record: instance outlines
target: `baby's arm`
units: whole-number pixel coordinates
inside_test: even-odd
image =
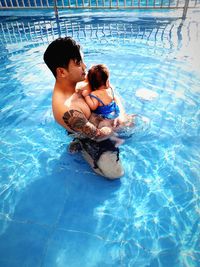
[[[82,95],[84,98],[87,104],[90,108],[91,110],[95,110],[98,106],[99,105],[98,100],[97,100],[94,98],[90,97],[90,95],[88,94],[90,94],[92,90],[91,91],[91,87],[87,79],[81,82],[78,82],[76,85],[75,91],[78,93],[82,94]]]
[[[91,110],[95,110],[98,106],[98,101],[95,99],[90,97],[90,95],[89,95],[91,92],[92,91],[89,83],[87,79],[85,81],[79,82],[76,84],[76,89],[74,90],[78,93],[82,94],[82,95],[84,98],[87,104],[90,108]]]
[[[81,82],[78,82],[76,85],[75,91],[78,93],[82,94],[83,91],[87,91],[89,95],[90,91],[91,93],[91,88],[89,83],[87,79]]]
[[[87,104],[90,108],[92,111],[96,109],[97,109],[97,108],[99,104],[98,100],[90,96],[87,90],[83,90],[85,91],[82,91],[82,96],[84,97]]]

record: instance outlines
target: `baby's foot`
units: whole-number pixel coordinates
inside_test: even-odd
[[[115,141],[115,147],[118,147],[124,143],[126,141],[123,139],[119,139]]]

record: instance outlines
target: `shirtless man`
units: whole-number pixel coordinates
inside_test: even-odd
[[[90,123],[91,112],[83,97],[79,94],[75,92],[76,83],[84,80],[86,75],[86,66],[83,61],[83,56],[81,52],[80,47],[73,39],[69,37],[59,38],[53,41],[47,48],[44,54],[44,60],[46,64],[52,72],[56,80],[55,82],[52,100],[52,107],[55,120],[66,129],[70,133],[77,133],[82,150],[82,153],[84,157],[88,162],[96,173],[111,179],[120,178],[124,172],[119,159],[119,149],[115,147],[111,140],[108,139],[101,141],[111,134],[104,129],[98,129],[97,126],[101,119],[97,115]]]

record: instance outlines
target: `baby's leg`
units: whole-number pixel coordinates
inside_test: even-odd
[[[115,147],[118,147],[124,143],[124,139],[119,138],[115,135],[113,135],[110,137],[110,141],[111,140],[115,142]]]

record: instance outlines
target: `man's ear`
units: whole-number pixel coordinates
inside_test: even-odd
[[[57,77],[62,77],[62,78],[66,76],[66,69],[62,68],[63,67],[58,67],[56,70]]]

